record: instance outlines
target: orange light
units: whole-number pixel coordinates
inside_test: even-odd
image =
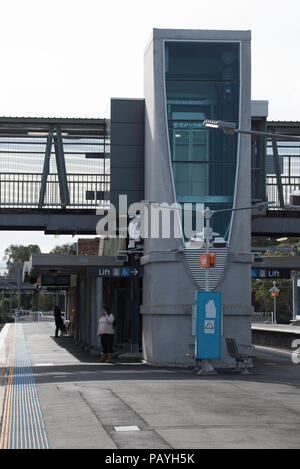
[[[216,267],[216,253],[212,253],[208,256],[210,256],[210,266],[212,267]]]
[[[200,268],[207,268],[211,265],[210,264],[209,254],[201,254],[200,257]]]
[[[210,253],[212,254],[201,254],[200,257],[200,268],[204,268],[215,267],[216,265],[216,254],[214,253]]]

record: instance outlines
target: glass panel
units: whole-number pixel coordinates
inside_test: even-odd
[[[169,119],[174,120],[195,120],[202,121],[206,119],[232,121],[237,122],[239,114],[239,83],[213,81],[215,82],[189,81],[168,81],[168,78],[166,83],[167,101],[172,107],[169,111]]]
[[[195,202],[198,196],[200,197],[207,196],[208,200],[212,196],[220,196],[227,200],[229,196],[233,196],[232,187],[234,186],[235,178],[235,164],[209,164],[193,162],[187,164],[183,162],[177,163],[173,163],[173,172],[176,189],[177,197],[182,196],[195,196]]]
[[[231,81],[239,81],[239,43],[217,42],[191,42],[183,41],[181,42],[168,42],[166,54],[166,76],[167,80],[174,79],[204,80]]]
[[[233,200],[235,181],[237,150],[237,136],[225,135],[223,132],[204,128],[202,124],[205,119],[211,119],[229,121],[239,124],[239,85],[240,75],[239,43],[203,42],[167,42],[165,48],[165,66],[167,109],[170,145],[175,187],[177,199],[188,197],[195,202],[210,202],[214,196],[221,203],[220,207],[232,207],[224,204],[229,200]],[[212,223],[219,227],[217,231],[223,236],[227,232],[231,214],[213,216]],[[218,219],[215,223],[214,218]]]
[[[182,131],[170,129],[170,133],[173,135],[172,146],[173,161],[208,161],[209,157],[208,152],[208,130],[188,130]]]

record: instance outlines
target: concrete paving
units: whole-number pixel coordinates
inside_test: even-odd
[[[192,369],[169,367],[154,367],[123,358],[112,364],[98,363],[98,357],[90,355],[75,344],[71,337],[54,339],[54,325],[48,322],[34,323],[23,322],[23,329],[34,373],[37,390],[50,447],[72,449],[84,448],[125,449],[163,449],[240,448],[300,448],[300,367],[292,362],[290,354],[279,351],[259,350],[252,375],[237,375],[231,370],[220,370],[217,376],[198,376]]]

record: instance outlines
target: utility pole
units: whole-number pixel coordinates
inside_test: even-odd
[[[205,240],[206,254],[205,282],[205,291],[208,292],[210,291],[210,240],[212,239],[213,231],[210,225],[210,220],[214,213],[208,206],[203,212],[205,219],[204,236]],[[217,373],[211,362],[211,360],[207,359],[201,359],[201,370],[197,374],[207,375],[216,374]],[[200,258],[201,261],[201,255]]]
[[[280,290],[276,287],[276,281],[273,281],[273,286],[269,291],[271,295],[271,297],[273,297],[274,310],[273,313],[273,323],[276,324],[277,324],[277,320],[276,303],[276,297],[280,295],[279,294]]]

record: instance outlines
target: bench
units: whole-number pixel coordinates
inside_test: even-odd
[[[236,363],[236,370],[241,371],[240,366],[239,368],[239,363],[243,363],[244,367],[243,372],[242,370],[241,374],[251,374],[248,369],[251,360],[255,358],[255,355],[249,353],[245,354],[239,352],[237,344],[235,339],[231,338],[225,338],[228,354],[229,356],[235,359]],[[249,345],[243,347],[246,347],[249,349],[254,350],[254,346],[247,346]]]
[[[300,324],[300,315],[296,315],[295,317],[296,318],[290,321],[290,325],[291,325],[294,326],[292,325],[299,326]]]

